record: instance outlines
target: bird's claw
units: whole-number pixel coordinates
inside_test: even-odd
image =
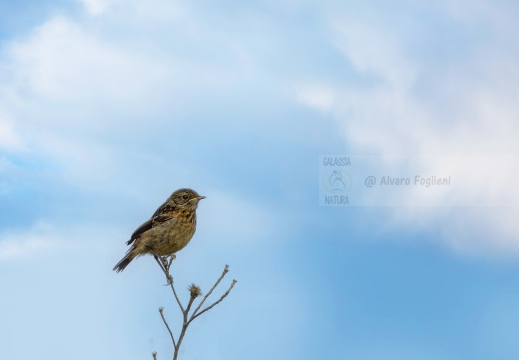
[[[167,256],[161,256],[160,259],[163,265],[166,266],[168,265],[167,258]]]

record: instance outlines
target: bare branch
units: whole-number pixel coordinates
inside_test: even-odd
[[[171,256],[169,261],[167,264],[166,262],[163,258],[158,255],[154,253],[153,252],[156,262],[157,262],[164,273],[169,284],[171,288],[177,302],[182,312],[184,312],[184,309],[177,294],[173,284],[173,279],[169,271],[172,261],[176,258],[173,256]]]
[[[170,286],[176,299],[177,303],[179,306],[183,314],[185,311],[178,297],[175,289],[173,283],[173,281],[171,281]],[[169,276],[169,271],[168,274]]]
[[[176,343],[172,332],[163,314],[163,307],[160,307],[159,310],[160,314],[165,325],[170,335],[172,342],[176,351],[177,348],[177,344]]]
[[[199,313],[195,315],[195,313],[193,313],[193,315],[189,321],[188,324],[196,318],[201,315],[205,312],[209,310],[219,303],[226,297],[227,297],[230,292],[236,283],[238,281],[234,279],[228,290],[222,295],[220,299],[208,307],[203,310]]]
[[[190,322],[194,318],[201,307],[206,300],[211,294],[221,281],[229,270],[228,271],[229,266],[227,265],[225,265],[225,267],[220,277],[213,286],[210,290],[204,297],[201,301],[198,306],[193,313],[191,317]]]
[[[157,352],[152,352],[153,359],[156,360],[157,360],[157,356],[156,358],[157,355]]]
[[[229,270],[229,266],[226,265],[221,275],[213,286],[203,298],[188,320],[190,310],[196,298],[201,295],[201,291],[199,287],[193,284],[189,287],[190,297],[186,310],[182,305],[174,287],[172,276],[170,274],[170,267],[175,257],[173,254],[167,262],[165,257],[160,257],[159,255],[152,252],[156,261],[165,275],[170,286],[181,311],[183,316],[183,321],[181,331],[177,341],[177,343],[163,313],[163,307],[159,308],[160,315],[170,335],[174,348],[173,360],[177,360],[178,355],[182,341],[189,325],[193,320],[218,304],[225,298],[227,297],[237,281],[234,280],[227,291],[215,302],[211,305],[200,311],[201,307],[219,284]],[[156,352],[153,353],[154,360],[156,360]]]

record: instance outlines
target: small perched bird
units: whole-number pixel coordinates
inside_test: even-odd
[[[190,189],[179,189],[172,194],[165,203],[159,207],[150,219],[136,229],[127,243],[127,245],[132,245],[125,256],[116,265],[113,270],[119,272],[123,270],[135,257],[149,253],[154,255],[165,256],[173,254],[184,248],[194,235],[196,228],[196,210],[199,201],[205,197]]]

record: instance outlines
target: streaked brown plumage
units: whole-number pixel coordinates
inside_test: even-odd
[[[118,272],[122,271],[135,257],[146,254],[156,254],[162,256],[174,254],[186,246],[194,234],[196,229],[196,210],[199,200],[206,198],[197,194],[194,190],[188,189],[179,189],[172,194],[165,203],[160,206],[150,219],[135,230],[127,244],[132,246],[124,257],[113,269]]]

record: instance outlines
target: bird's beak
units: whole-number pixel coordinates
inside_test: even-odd
[[[205,199],[207,197],[205,196],[199,196],[198,199],[199,200]]]

